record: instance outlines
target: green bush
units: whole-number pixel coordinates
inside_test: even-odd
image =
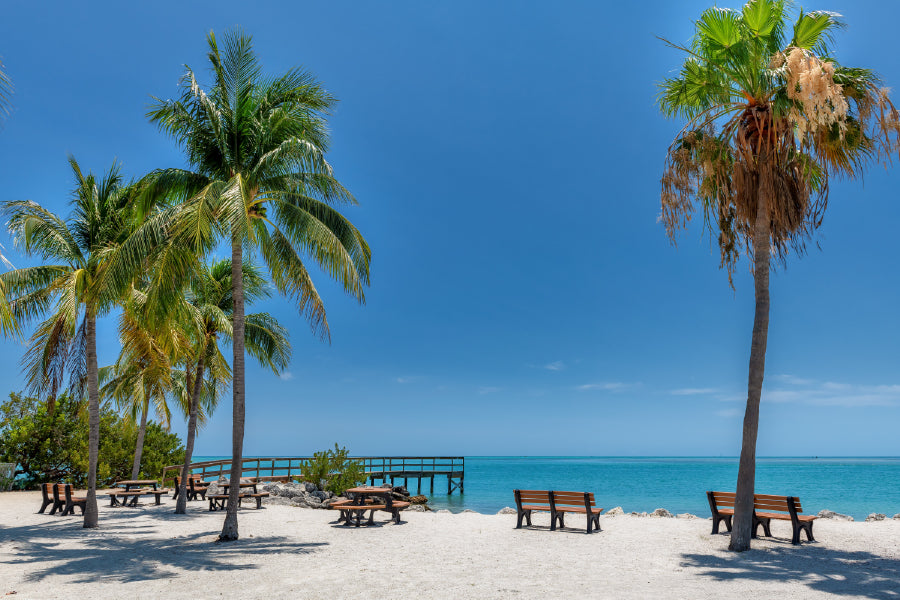
[[[65,394],[58,398],[53,415],[49,414],[45,402],[12,392],[10,400],[0,405],[0,462],[16,463],[16,487],[33,488],[41,483],[65,481],[80,487],[86,486],[86,475],[88,467],[88,424],[86,402],[75,401]],[[122,418],[108,404],[101,407],[98,471],[98,487],[107,486],[120,479],[130,479],[137,436],[137,427],[129,420]],[[183,463],[184,450],[177,435],[166,432],[162,427],[151,421],[147,426],[141,462],[141,478],[158,478],[164,466]]]
[[[313,483],[320,489],[330,491],[339,495],[347,489],[365,482],[367,478],[361,461],[349,459],[349,453],[346,447],[339,447],[336,443],[334,449],[314,453],[313,458],[306,464],[301,466],[301,473],[303,480]]]

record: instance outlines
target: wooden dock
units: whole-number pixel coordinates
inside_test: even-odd
[[[417,457],[393,456],[391,457],[353,457],[352,460],[361,461],[369,483],[373,485],[377,482],[395,484],[397,480],[403,479],[403,484],[409,491],[409,480],[414,479],[417,484],[417,493],[421,493],[423,480],[428,480],[430,494],[434,493],[434,477],[447,477],[447,495],[457,491],[464,494],[464,457]],[[303,465],[307,464],[311,457],[255,457],[242,459],[242,476],[247,477],[276,476],[299,477]],[[231,459],[191,463],[191,474],[198,474],[205,480],[230,476]],[[165,466],[162,476],[163,480],[171,479],[180,472],[182,465]]]

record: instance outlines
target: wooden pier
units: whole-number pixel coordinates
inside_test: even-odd
[[[373,485],[377,482],[395,484],[397,480],[403,479],[403,484],[409,491],[409,479],[415,479],[417,484],[417,493],[421,493],[423,479],[428,481],[430,494],[434,493],[434,481],[436,476],[447,478],[447,495],[457,491],[464,494],[464,457],[416,457],[394,456],[392,457],[354,457],[350,459],[362,462],[368,482]],[[310,461],[312,457],[254,457],[242,459],[242,476],[247,477],[276,476],[300,477],[301,467]],[[230,476],[231,459],[191,463],[190,473],[200,475],[203,480]],[[163,480],[171,479],[180,472],[182,465],[165,466],[162,476]]]

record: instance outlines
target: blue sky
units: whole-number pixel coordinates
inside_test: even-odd
[[[103,172],[117,157],[130,177],[184,162],[176,147],[144,118],[150,94],[172,98],[185,63],[205,71],[205,34],[239,25],[252,35],[266,71],[276,74],[298,64],[312,70],[341,101],[333,119],[332,165],[361,203],[347,213],[373,247],[372,286],[362,308],[319,273],[333,338],[331,346],[318,341],[285,299],[276,298],[253,307],[275,313],[291,330],[295,359],[281,379],[254,366],[248,369],[246,455],[305,455],[339,441],[355,454],[434,454],[737,455],[740,439],[753,311],[753,282],[743,262],[730,289],[715,248],[697,224],[681,235],[674,249],[657,221],[663,153],[681,124],[665,120],[654,105],[656,84],[683,60],[654,36],[685,42],[706,2],[540,2],[242,3],[34,3],[7,2],[0,28],[0,55],[15,86],[14,110],[0,131],[0,199],[30,198],[64,214],[72,182],[65,155],[72,152],[84,168]],[[824,227],[807,255],[774,273],[767,371],[758,449],[759,455],[900,455],[900,374],[897,184],[900,171],[875,167],[862,182],[834,182]],[[898,3],[823,0],[806,8],[840,11],[850,27],[837,38],[838,60],[876,69],[890,86],[900,83],[895,46]],[[197,440],[199,456],[230,453],[230,395]],[[10,391],[21,389],[21,342],[0,341],[0,376]],[[114,361],[118,347],[112,318],[100,324],[100,364]],[[0,234],[14,264],[28,264]],[[183,436],[184,422],[175,419],[172,429]]]

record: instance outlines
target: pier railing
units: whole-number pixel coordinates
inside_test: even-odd
[[[429,479],[432,493],[434,488],[434,475],[447,476],[449,495],[455,489],[463,490],[464,466],[464,457],[442,457],[402,456],[378,457],[364,456],[350,458],[362,463],[367,477],[372,484],[377,480],[394,483],[396,479],[404,479],[405,487],[410,479],[417,479],[421,491],[421,479]],[[241,460],[241,473],[245,477],[280,476],[294,477],[300,476],[302,467],[309,463],[313,457],[248,457]],[[216,479],[222,476],[230,477],[231,459],[191,462],[190,473],[199,474],[203,480]],[[163,481],[171,480],[180,472],[182,465],[165,466],[162,475]]]

